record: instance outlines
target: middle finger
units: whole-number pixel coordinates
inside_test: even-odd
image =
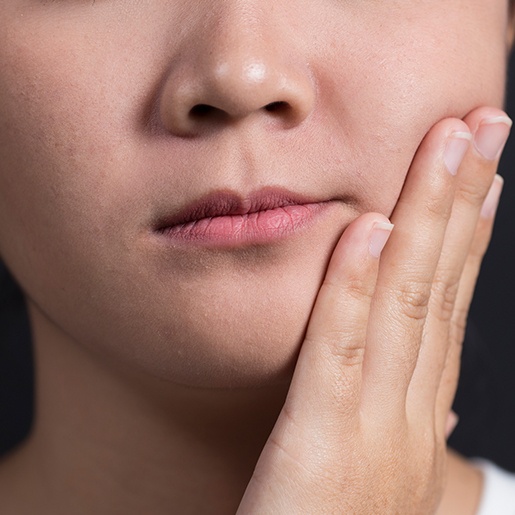
[[[375,295],[372,303],[367,336],[367,346],[364,367],[364,403],[371,402],[376,406],[382,406],[381,412],[396,416],[405,411],[405,403],[408,387],[417,361],[432,285],[453,203],[457,170],[470,144],[471,136],[467,125],[459,119],[446,119],[436,124],[425,137],[418,150],[411,166],[402,192],[391,219],[396,228],[382,256]]]

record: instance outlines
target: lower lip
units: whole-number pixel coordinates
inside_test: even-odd
[[[328,206],[328,202],[310,204],[292,205],[240,215],[231,215],[206,218],[175,226],[163,228],[159,231],[162,236],[174,242],[192,244],[214,246],[230,246],[266,244],[286,238],[311,225],[314,221]]]

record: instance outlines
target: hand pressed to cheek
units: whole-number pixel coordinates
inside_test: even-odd
[[[442,487],[445,458],[445,422],[449,407],[440,402],[439,384],[448,353],[451,316],[439,316],[454,300],[441,295],[440,283],[451,289],[454,276],[460,277],[468,250],[467,244],[446,264],[448,234],[460,229],[470,236],[480,207],[470,210],[472,221],[454,216],[454,204],[460,190],[460,179],[456,174],[466,154],[470,154],[472,136],[463,120],[445,119],[431,129],[418,150],[392,218],[396,225],[383,252],[375,251],[375,243],[365,251],[364,240],[372,242],[380,215],[370,213],[360,217],[347,228],[335,249],[313,311],[283,411],[261,456],[240,508],[251,512],[279,503],[283,509],[302,509],[311,512],[353,511],[357,505],[364,512],[374,512],[377,506],[389,513],[410,513],[429,512],[437,506]],[[489,174],[471,178],[484,198]]]
[[[446,438],[458,418],[449,412],[455,385],[464,318],[492,227],[494,210],[503,183],[494,177],[500,152],[512,122],[496,108],[477,108],[463,120],[445,119],[430,130],[417,152],[392,218],[397,223],[391,236],[383,234],[379,243],[377,229],[392,229],[377,214],[367,213],[350,224],[336,247],[315,304],[286,402],[257,466],[239,509],[243,512],[259,512],[265,506],[281,506],[280,511],[301,510],[320,513],[359,510],[372,513],[380,506],[382,511],[394,513],[432,512],[438,505],[444,480]]]

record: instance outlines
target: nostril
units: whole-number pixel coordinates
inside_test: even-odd
[[[194,106],[193,106],[190,111],[191,116],[195,117],[196,118],[204,118],[210,116],[212,116],[213,112],[217,109],[212,106],[205,104],[198,104]]]
[[[209,104],[204,104],[200,103],[193,106],[189,111],[189,118],[197,122],[202,122],[225,121],[232,116],[222,109]],[[289,116],[291,111],[291,107],[289,103],[285,101],[276,101],[265,105],[261,108],[267,112],[277,116]],[[238,118],[237,114],[233,112],[233,118]]]
[[[189,114],[190,118],[197,122],[218,122],[227,120],[229,114],[223,110],[211,105],[205,104],[197,104],[191,108]]]
[[[272,113],[276,113],[279,114],[284,113],[289,110],[289,105],[287,102],[283,101],[277,101],[268,104],[265,106],[265,110]]]

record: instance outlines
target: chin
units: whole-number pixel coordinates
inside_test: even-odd
[[[258,388],[288,382],[291,378],[303,339],[316,293],[316,289],[312,294],[296,297],[297,301],[293,303],[289,295],[277,296],[272,300],[265,297],[251,303],[238,302],[221,304],[212,304],[205,309],[198,306],[195,314],[187,319],[182,312],[173,326],[162,325],[160,330],[155,332],[152,345],[140,345],[133,340],[133,351],[126,356],[140,369],[163,380],[184,386],[200,388]]]

